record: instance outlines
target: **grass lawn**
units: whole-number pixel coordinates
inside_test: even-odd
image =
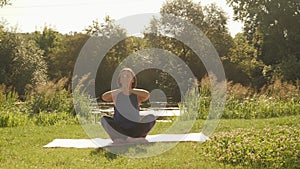
[[[247,168],[240,165],[231,165],[218,162],[212,158],[205,156],[204,146],[209,143],[197,143],[191,142],[179,143],[172,149],[164,153],[157,156],[146,158],[129,158],[119,155],[115,155],[104,149],[78,149],[56,148],[43,148],[43,146],[57,138],[89,138],[83,130],[80,125],[40,126],[35,126],[31,126],[8,128],[0,128],[1,135],[0,136],[0,168]],[[240,128],[260,130],[266,128],[277,128],[281,126],[299,127],[300,115],[296,116],[292,116],[279,118],[247,120],[238,119],[234,120],[221,120],[213,136],[226,132],[230,132]],[[199,132],[205,121],[197,120],[194,125],[191,132]],[[158,123],[153,130],[151,134],[158,133],[160,127],[167,125]],[[299,149],[295,152],[299,153]]]

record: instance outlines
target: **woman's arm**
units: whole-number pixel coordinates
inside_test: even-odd
[[[131,89],[131,93],[136,94],[138,96],[139,102],[140,103],[145,101],[148,100],[150,95],[148,91],[143,89],[139,89],[133,88],[135,89]]]
[[[114,102],[115,99],[117,95],[120,91],[119,89],[115,89],[115,90],[108,91],[103,94],[102,96],[102,100],[106,101],[107,102]]]

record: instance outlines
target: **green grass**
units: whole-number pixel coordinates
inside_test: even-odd
[[[241,134],[236,132],[244,129],[248,131],[250,129],[261,132],[256,132],[255,138],[259,139],[269,137],[261,133],[267,128],[274,129],[282,128],[281,126],[296,128],[300,127],[298,123],[300,119],[300,116],[289,116],[289,117],[265,119],[241,120],[221,120],[215,132],[211,138],[216,139],[206,143],[197,143],[191,142],[179,143],[172,149],[159,155],[147,158],[130,158],[119,155],[116,155],[105,149],[85,149],[51,148],[43,148],[44,145],[57,138],[89,138],[83,130],[80,125],[66,125],[44,126],[37,126],[33,125],[9,128],[0,128],[1,137],[0,140],[0,168],[252,168],[260,165],[250,164],[243,167],[246,163],[234,163],[230,161],[222,161],[217,159],[218,157],[210,153],[210,150],[218,150],[223,148],[217,146],[218,140],[224,140],[222,136],[225,132]],[[194,124],[191,132],[199,132],[205,121],[201,120],[197,120]],[[150,134],[162,132],[162,128],[169,127],[166,123],[158,123]],[[294,130],[298,133],[286,133],[299,138],[299,130]],[[299,149],[291,153],[295,153],[299,156]],[[292,161],[293,164],[298,161]],[[228,139],[235,139],[233,138],[225,138]]]

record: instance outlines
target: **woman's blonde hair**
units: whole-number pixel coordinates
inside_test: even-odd
[[[118,76],[118,85],[121,86],[120,79],[120,77],[121,73],[126,71],[130,72],[133,78],[132,84],[132,88],[136,88],[137,86],[137,79],[135,74],[133,70],[129,68],[123,68],[120,72]]]

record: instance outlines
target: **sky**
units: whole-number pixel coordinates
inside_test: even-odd
[[[12,5],[6,6],[0,9],[0,20],[5,21],[9,26],[16,27],[18,32],[32,32],[37,30],[40,31],[46,26],[54,29],[61,33],[78,32],[82,32],[87,27],[92,24],[92,20],[97,20],[101,23],[107,14],[113,19],[117,20],[131,15],[147,13],[158,13],[163,4],[167,0],[11,0]],[[214,2],[215,3],[226,12],[229,18],[228,23],[228,27],[231,34],[233,36],[242,30],[242,23],[233,20],[233,9],[226,4],[226,0],[192,0],[197,3],[200,2],[203,6]]]

